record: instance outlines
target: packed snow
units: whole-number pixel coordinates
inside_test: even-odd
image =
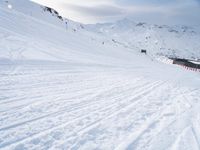
[[[200,73],[186,70],[178,66],[170,64],[166,57],[157,55],[158,49],[150,49],[146,55],[139,53],[139,49],[145,48],[134,44],[134,38],[143,41],[138,34],[132,35],[133,44],[128,45],[124,44],[125,38],[111,40],[115,35],[111,32],[119,31],[116,36],[125,32],[121,26],[113,31],[109,29],[107,34],[104,28],[110,28],[110,24],[98,25],[84,25],[63,18],[62,20],[49,12],[44,11],[44,7],[26,0],[2,0],[0,4],[0,149],[5,150],[54,150],[58,149],[69,150],[188,150],[200,150]],[[188,31],[185,35],[181,35],[186,40],[189,35],[195,39],[189,51],[182,49],[182,38],[178,38],[175,46],[181,48],[174,53],[179,56],[197,57],[200,46],[196,39],[199,39],[199,34]],[[166,36],[166,46],[166,50],[170,45],[170,37]],[[167,50],[162,53],[167,55]],[[98,30],[103,30],[100,34]],[[159,38],[156,43],[160,42]]]

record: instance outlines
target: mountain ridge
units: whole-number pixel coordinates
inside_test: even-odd
[[[84,24],[72,21],[63,17],[59,15],[59,12],[49,7],[40,5],[36,3],[31,1],[21,0],[17,1],[11,0],[5,0],[0,3],[4,3],[3,6],[8,9],[7,6],[9,4],[13,5],[13,9],[21,12],[25,14],[40,20],[49,23],[67,30],[71,30],[75,32],[82,30],[81,32],[88,32],[86,36],[93,35],[88,37],[100,42],[98,43],[120,46],[130,49],[138,53],[142,49],[146,49],[151,56],[154,57],[164,56],[169,57],[176,57],[192,59],[200,59],[200,45],[198,41],[200,40],[200,33],[197,27],[192,27],[181,25],[172,26],[164,25],[158,25],[150,24],[142,22],[135,22],[127,18],[125,18],[114,23]],[[20,8],[23,3],[24,8]]]

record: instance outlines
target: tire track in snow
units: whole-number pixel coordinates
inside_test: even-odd
[[[121,143],[117,149],[117,150],[124,149],[143,149],[148,149],[149,142],[153,139],[161,139],[155,136],[163,131],[166,126],[168,126],[174,122],[174,119],[177,118],[177,114],[171,114],[171,112],[168,112],[168,109],[176,108],[177,106],[176,99],[181,95],[177,95],[177,92],[180,90],[177,88],[175,89],[168,95],[172,97],[171,102],[173,102],[169,105],[167,104],[166,103],[161,112],[159,112],[160,115],[153,119],[154,120],[146,123],[145,123],[144,127],[139,130],[140,131],[135,133],[137,134],[130,135],[128,139],[128,142]],[[142,140],[141,143],[143,145],[138,145],[141,139]],[[173,95],[176,95],[176,97],[173,97]],[[181,112],[178,116],[182,114]],[[153,145],[155,144],[151,144],[149,145]],[[191,91],[188,92],[191,93]],[[166,97],[168,97],[167,95]],[[189,107],[188,109],[190,109]],[[167,119],[168,118],[170,119]],[[154,124],[155,123],[157,124]],[[163,125],[165,126],[162,126]]]
[[[38,120],[40,118],[45,118],[45,116],[48,117],[46,116],[51,116],[51,114],[61,114],[67,110],[69,110],[71,108],[77,108],[74,110],[78,109],[76,110],[81,110],[81,108],[85,109],[84,107],[90,106],[92,104],[96,104],[101,102],[103,101],[92,101],[92,99],[94,99],[100,95],[105,92],[107,92],[107,90],[104,90],[97,94],[92,94],[91,96],[91,93],[86,93],[86,96],[85,94],[76,96],[77,97],[70,97],[69,99],[79,99],[80,96],[80,99],[84,99],[82,100],[81,101],[77,103],[78,102],[74,103],[70,103],[69,107],[68,105],[60,108],[58,109],[62,109],[57,112],[50,113],[46,115],[39,117],[38,116]],[[62,107],[62,103],[65,104],[66,103],[65,100],[56,100],[56,102],[62,101],[60,102],[62,102],[61,104],[59,103]],[[31,121],[37,120],[37,118],[33,118],[33,119],[25,121],[23,122],[33,122]],[[0,128],[0,132],[1,131],[5,129],[10,127],[8,126],[6,127]],[[54,101],[49,105],[53,105],[55,103]],[[15,127],[18,125],[14,124],[16,125],[12,125],[10,126]],[[110,90],[108,91],[113,90],[113,88],[116,88],[114,87],[110,89],[108,89]],[[19,124],[24,124],[22,123],[16,123]],[[129,90],[133,90],[131,89],[133,88],[129,89]],[[86,101],[84,100],[85,98],[86,100]],[[66,100],[68,101],[70,100]],[[81,98],[82,97],[84,98]]]
[[[80,95],[74,94],[77,96],[73,97],[70,97],[58,100],[54,100],[47,104],[41,104],[46,106],[45,107],[49,106],[53,105],[52,106],[56,104],[57,103],[63,107],[59,107],[59,109],[66,110],[67,110],[74,105],[77,109],[83,107],[87,106],[87,104],[92,103],[96,104],[98,102],[94,101],[90,101],[94,98],[97,98],[98,97],[104,93],[105,95],[105,91],[107,93],[112,90],[116,88],[120,88],[118,87],[113,87],[109,89],[106,89],[102,91],[99,93],[91,94],[89,93],[85,95]],[[127,91],[132,90],[136,89],[135,88],[134,86],[134,89],[132,88],[123,89],[125,90],[121,92],[123,92],[129,90]],[[79,100],[77,103],[76,100],[73,104],[69,99],[73,100],[75,99]],[[19,112],[22,113],[27,114],[27,112]],[[69,104],[65,102],[68,102],[69,100],[70,105],[67,105]],[[141,88],[145,83],[141,85],[140,84]],[[140,81],[141,80],[136,80],[136,82]],[[125,87],[126,87],[126,85],[122,85]],[[78,106],[80,105],[80,107],[76,107]],[[38,106],[36,107],[40,107],[42,106]],[[86,101],[84,100],[85,98],[86,100]],[[84,97],[87,96],[89,97]],[[97,101],[100,102],[102,101]],[[15,109],[14,112],[16,111]],[[84,105],[81,105],[82,104]],[[65,106],[66,105],[68,106]],[[10,115],[10,112],[9,113]]]
[[[71,90],[70,88],[70,91],[67,89],[64,90],[66,91],[59,90],[61,89],[56,90],[52,89],[51,88],[52,92],[51,91],[47,91],[47,94],[48,93],[50,93],[58,91],[60,93],[56,93],[53,95],[61,95],[61,93],[64,93],[63,95],[65,95],[65,93],[63,92],[75,92],[78,90],[76,89]],[[18,106],[18,109],[23,109],[21,108],[26,107],[26,103],[27,105],[34,104],[29,100],[27,103],[26,97],[21,98],[23,99],[19,99],[19,101],[25,101],[26,102],[25,106],[24,104],[21,106],[22,107]],[[42,91],[40,90],[39,89],[40,92],[39,93],[44,95],[44,91],[45,93],[46,91],[46,90],[43,89]],[[100,84],[99,86],[94,86],[93,84],[93,87],[90,87],[91,90],[95,90],[94,87],[99,88]],[[31,101],[35,102],[33,103],[38,103],[37,98],[37,97]],[[42,97],[38,97],[38,98],[41,102],[41,99],[46,99]],[[18,102],[18,101],[14,100],[16,101],[12,101],[16,103],[17,103],[18,105],[20,105],[22,104],[18,104]],[[7,111],[14,110],[14,108],[10,109],[5,110]],[[80,91],[84,90],[82,88],[82,87],[79,87]],[[39,94],[35,93],[34,95],[38,95]],[[37,88],[36,92],[39,91],[38,90]],[[31,98],[29,97],[28,97],[29,99]],[[3,112],[5,111],[0,111]],[[55,84],[54,86],[56,86]],[[83,88],[85,88],[84,86]],[[22,95],[24,95],[23,93]],[[7,106],[7,103],[6,104]]]
[[[191,113],[192,107],[186,107],[185,105],[185,108],[181,108],[185,110],[183,111],[178,112],[180,113],[175,114],[168,119],[164,121],[162,116],[159,118],[161,118],[159,122],[163,124],[164,125],[159,128],[155,128],[152,132],[154,133],[151,135],[151,139],[148,144],[149,146],[145,148],[154,150],[158,149],[159,150],[164,148],[165,150],[167,146],[168,147],[171,147],[172,143],[178,138],[183,131],[184,130],[190,126],[191,122]],[[171,104],[173,105],[168,107],[174,107],[175,111],[176,110],[178,105],[175,100],[175,102]],[[178,98],[181,95],[177,95]],[[179,91],[178,89],[177,91]],[[185,102],[184,100],[183,102]],[[179,105],[181,105],[180,103]],[[176,98],[175,99],[176,101]]]
[[[166,134],[166,137],[169,137],[175,140],[168,143],[170,144],[169,148],[170,150],[177,149],[189,149],[200,149],[200,143],[199,120],[199,108],[200,104],[198,100],[195,104],[194,102],[193,109],[191,108],[186,111],[182,114],[181,114],[179,118],[175,118],[173,122],[168,126],[167,126],[163,132],[165,132],[173,129],[175,125],[176,126],[179,128],[174,129],[174,131],[175,133],[171,135]],[[182,124],[178,123],[181,121],[185,123]],[[180,127],[184,126],[183,127],[183,128]],[[161,132],[160,134],[162,134]],[[160,136],[159,134],[158,136]]]
[[[95,127],[97,127],[98,124],[93,125],[92,127],[88,128],[83,131],[80,131],[80,133],[78,133],[77,137],[82,137],[83,135],[84,134],[85,134],[91,130]],[[130,116],[135,114],[137,111],[137,109],[132,109],[132,107],[127,108],[125,110],[126,110],[126,114],[126,115]],[[75,146],[77,145],[79,145],[77,143],[73,145],[70,149],[79,149]],[[149,123],[146,125],[145,123],[145,126],[152,126],[155,122],[154,122],[150,124]],[[104,119],[102,120],[106,120],[114,116],[112,116],[112,115],[108,117],[107,117]],[[130,112],[132,113],[130,114],[128,114],[128,112],[127,114],[128,110],[135,110]],[[123,112],[124,113],[123,111],[124,111],[123,109],[122,112],[120,109],[120,112],[117,112],[118,114]],[[141,104],[141,102],[145,101],[143,100],[138,104]],[[160,87],[156,87],[155,90],[158,88]],[[148,95],[149,94],[145,95],[144,96],[144,97]],[[165,83],[164,81],[163,85]],[[115,122],[118,123],[118,121]],[[150,101],[149,103],[151,103]],[[115,145],[114,143],[113,145]],[[163,107],[164,109],[164,106]],[[80,142],[81,144],[81,141]],[[75,147],[77,148],[74,148]]]
[[[6,147],[10,145],[12,142],[12,146],[13,144],[16,145],[18,143],[23,143],[23,141],[25,141],[30,140],[39,136],[42,136],[43,134],[47,134],[55,130],[56,129],[58,129],[66,126],[70,124],[70,122],[67,122],[66,124],[62,124],[52,128],[45,130],[44,131],[30,136],[31,137],[26,138],[13,142],[13,141],[9,143],[5,144],[2,146],[0,147],[5,147],[6,145]],[[88,114],[88,115],[80,117],[79,116],[76,120],[72,121],[71,122],[72,123],[76,121],[78,121],[90,116],[92,114]],[[159,86],[160,82],[158,85],[154,86],[149,86],[152,88],[148,91],[147,89],[146,93],[147,93],[153,89],[154,88],[158,86]],[[105,112],[103,111],[107,109],[108,110],[114,106],[110,106],[110,108],[103,109],[102,111]],[[139,98],[141,96],[145,93],[140,93],[142,94],[138,95]],[[97,112],[99,111],[98,109]]]
[[[99,123],[108,119],[114,116],[115,116],[120,113],[124,111],[124,107],[122,108],[121,108],[117,111],[113,113],[111,113],[107,116],[95,122],[90,124],[91,125],[84,127],[86,128],[81,128],[80,130],[76,131],[76,134],[75,134],[78,138],[80,135],[80,138],[82,134],[89,131],[90,130],[91,130],[99,125]],[[67,137],[68,139],[71,135],[72,136],[71,134],[70,136],[62,138],[65,139],[65,140],[62,141],[66,141]],[[158,85],[153,88],[157,88],[159,87],[159,83]],[[139,98],[139,97],[135,97],[134,101],[135,100],[137,99],[135,98]],[[140,95],[146,96],[144,94],[144,93]],[[133,104],[136,105],[137,101],[136,103]],[[131,104],[132,106],[134,105],[132,104]],[[127,107],[129,106],[124,106]]]
[[[40,91],[40,93],[42,89],[43,91],[47,90],[45,91],[50,92],[52,91],[48,91],[49,89],[53,91],[57,91],[54,89],[50,89],[56,86],[57,84],[58,86],[57,82],[53,83],[52,82],[52,80],[50,84],[48,81],[51,79],[48,79],[47,81],[41,84],[42,83],[36,84],[31,84],[30,87],[28,87],[24,88],[27,89],[29,89],[29,91],[31,86],[32,88],[33,87],[37,90],[35,91]],[[5,101],[5,102],[0,101],[2,102],[0,104],[8,104],[10,102],[16,102],[16,99],[15,98],[11,98],[14,100],[9,101],[7,98]],[[83,81],[79,82],[79,81],[75,83],[74,84],[81,84],[86,82],[88,83],[86,84],[91,83],[95,80],[85,80],[87,81]],[[69,83],[71,87],[73,84],[73,80],[72,82],[67,82],[68,85]],[[15,88],[18,90],[16,91],[22,91],[22,89],[18,87],[19,88]],[[12,92],[12,93],[14,92],[12,88],[10,86],[9,88]],[[67,83],[63,83],[63,87],[64,86],[63,89],[66,89],[64,85],[67,85],[65,84]],[[46,86],[47,88],[47,83],[48,83],[48,89],[44,89]],[[24,98],[25,97],[22,97],[22,101]],[[40,86],[38,85],[42,85],[42,87]],[[57,90],[59,91],[62,89]],[[30,82],[27,83],[30,84]],[[52,83],[54,85],[51,85]],[[23,96],[25,95],[23,94],[22,94]],[[17,86],[13,86],[15,87]]]
[[[155,116],[151,117],[139,127],[135,133],[128,135],[127,139],[125,141],[127,142],[123,142],[117,146],[116,150],[129,149],[136,149],[139,147],[136,144],[140,141],[143,136],[145,136],[145,134],[149,134],[149,132],[153,132],[151,131],[155,129],[153,128],[156,128],[157,124],[159,124],[161,120],[165,118],[166,112],[165,112],[167,109],[172,107],[171,104],[166,104],[169,102],[163,102],[162,107],[163,108],[159,109],[163,111],[157,113]],[[164,92],[166,93],[161,96],[165,99],[162,100],[169,99],[171,98],[173,94],[172,93],[174,89],[173,87],[168,87],[168,91],[166,91]],[[145,137],[145,141],[147,142],[148,141],[148,137]],[[145,142],[143,142],[143,148],[140,149],[144,149],[145,145]],[[170,112],[169,116],[173,115]],[[168,115],[168,112],[167,113]]]
[[[31,84],[30,87],[38,87],[33,91],[31,92],[38,91],[44,91],[51,92],[55,91],[55,89],[47,88],[49,89],[43,89],[43,87],[45,88],[48,84],[51,87],[53,87],[59,84],[62,84],[65,90],[66,85],[69,85],[70,83],[70,86],[77,84],[79,84],[79,85],[83,83],[83,86],[87,81],[87,84],[92,83],[93,83],[94,80],[95,79],[99,80],[96,76],[96,78],[93,77],[94,79],[86,80],[83,81],[83,79],[81,82],[77,81],[76,82],[75,81],[71,81],[67,80],[67,82],[63,84],[64,83],[60,83],[54,82],[53,83],[51,82],[55,80],[55,79],[60,81],[60,78],[53,76],[52,80],[48,78],[49,79],[45,79],[45,81],[40,81],[41,79],[37,82],[39,82],[41,83],[38,86],[38,83],[36,84]],[[19,91],[20,91],[22,98],[21,100],[25,99],[24,94],[28,94],[27,93],[25,90],[23,94],[22,92],[24,91],[20,88],[22,83],[20,83],[20,87],[17,87],[17,91],[15,91],[11,90],[12,93],[9,94],[11,94],[16,92],[18,93],[18,97],[17,95],[18,99],[20,95],[19,96]],[[7,99],[6,98],[5,102],[1,100],[1,104],[4,103],[2,104],[6,103],[6,104],[10,101]],[[11,97],[11,102],[16,102],[16,99],[13,99],[14,96]],[[26,82],[25,80],[25,84],[30,84],[30,80],[29,78]],[[66,79],[66,78],[62,79],[65,81]],[[37,81],[39,79],[33,79]],[[44,92],[39,92],[39,94],[42,93]],[[79,78],[78,80],[80,80],[80,75]],[[10,86],[9,89],[12,89]],[[49,80],[51,81],[49,84]],[[16,88],[16,84],[14,87]],[[77,80],[76,77],[75,80]],[[28,88],[27,88],[27,89],[31,90]],[[75,82],[76,83],[72,83],[74,82]],[[106,78],[108,78],[107,76]],[[111,78],[110,76],[109,78]],[[50,89],[50,91],[48,90]],[[35,94],[37,94],[36,92]],[[68,76],[67,78],[68,79]],[[41,87],[41,90],[40,89]]]

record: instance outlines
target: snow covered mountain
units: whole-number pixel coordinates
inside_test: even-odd
[[[96,149],[105,150],[164,150],[168,149],[175,150],[199,150],[200,136],[200,72],[192,72],[178,66],[161,63],[155,59],[160,55],[170,55],[191,58],[199,58],[199,34],[198,29],[186,27],[176,27],[149,25],[142,23],[135,23],[129,20],[123,20],[113,24],[84,25],[67,19],[59,15],[57,11],[51,8],[37,4],[27,0],[1,0],[0,5],[0,150],[45,150],[49,149],[92,150]],[[148,54],[144,55],[140,53],[140,49],[147,49]]]
[[[145,23],[136,23],[128,19],[124,19],[114,23],[102,24],[92,25],[88,25],[87,28],[89,30],[109,38],[115,43],[131,49],[139,51],[142,49],[146,49],[152,56],[158,55],[176,57],[195,59],[200,59],[200,33],[198,27],[178,26],[156,25],[152,25]]]
[[[93,62],[100,63],[98,62],[104,63],[105,61],[111,62],[118,57],[123,57],[131,59],[129,52],[125,52],[122,50],[117,49],[111,45],[106,47],[101,44],[102,38],[97,35],[92,33],[85,30],[83,25],[63,18],[62,19],[58,18],[57,13],[53,12],[55,10],[52,10],[53,14],[51,12],[47,11],[47,7],[41,6],[32,2],[24,0],[14,1],[16,0],[11,0],[9,1],[1,1],[0,10],[1,8],[1,13],[0,20],[1,18],[0,28],[1,32],[0,33],[1,38],[0,47],[1,45],[0,54],[1,52],[0,58],[5,59],[13,60],[36,59],[44,60],[65,61],[73,61],[74,58],[78,62],[82,61],[82,59],[87,62]],[[121,59],[117,59],[115,62],[119,63]],[[10,5],[12,5],[12,9],[7,8]],[[102,62],[102,57],[106,60]],[[93,47],[96,47],[94,52]],[[102,51],[102,48],[106,50]]]
[[[198,27],[176,26],[172,27],[165,25],[152,25],[144,23],[136,23],[128,19],[121,20],[115,23],[111,23],[91,25],[85,25],[71,21],[59,15],[57,11],[51,8],[33,3],[30,3],[30,1],[20,0],[19,1],[13,0],[4,0],[0,2],[2,10],[9,12],[11,14],[16,12],[16,14],[23,15],[24,18],[19,18],[19,20],[15,20],[15,22],[19,22],[26,25],[26,18],[31,18],[33,21],[29,21],[30,26],[27,30],[30,32],[30,28],[34,28],[34,20],[40,22],[40,26],[53,26],[58,29],[63,30],[64,34],[69,31],[78,32],[82,35],[81,37],[87,38],[91,39],[97,43],[104,44],[113,45],[123,47],[134,52],[138,52],[142,49],[146,49],[151,56],[166,56],[196,59],[200,59],[200,42],[200,33]],[[47,33],[47,29],[43,32],[39,32],[41,37],[44,37],[48,35],[42,35]],[[50,36],[56,36],[56,33],[49,32]],[[7,26],[6,22],[2,20],[1,24]],[[12,5],[11,9],[7,8]],[[60,34],[61,41],[63,38]],[[13,19],[10,21],[14,22]],[[17,19],[16,16],[14,19]],[[12,25],[12,23],[9,24]],[[26,28],[23,29],[26,30]]]

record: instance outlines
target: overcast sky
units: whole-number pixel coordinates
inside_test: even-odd
[[[113,22],[113,21],[125,18],[129,18],[136,21],[136,22],[140,21],[152,23],[163,24],[175,24],[196,25],[200,25],[200,0],[32,0],[45,5],[47,5],[55,9],[61,13],[65,17],[79,22],[86,23]]]

